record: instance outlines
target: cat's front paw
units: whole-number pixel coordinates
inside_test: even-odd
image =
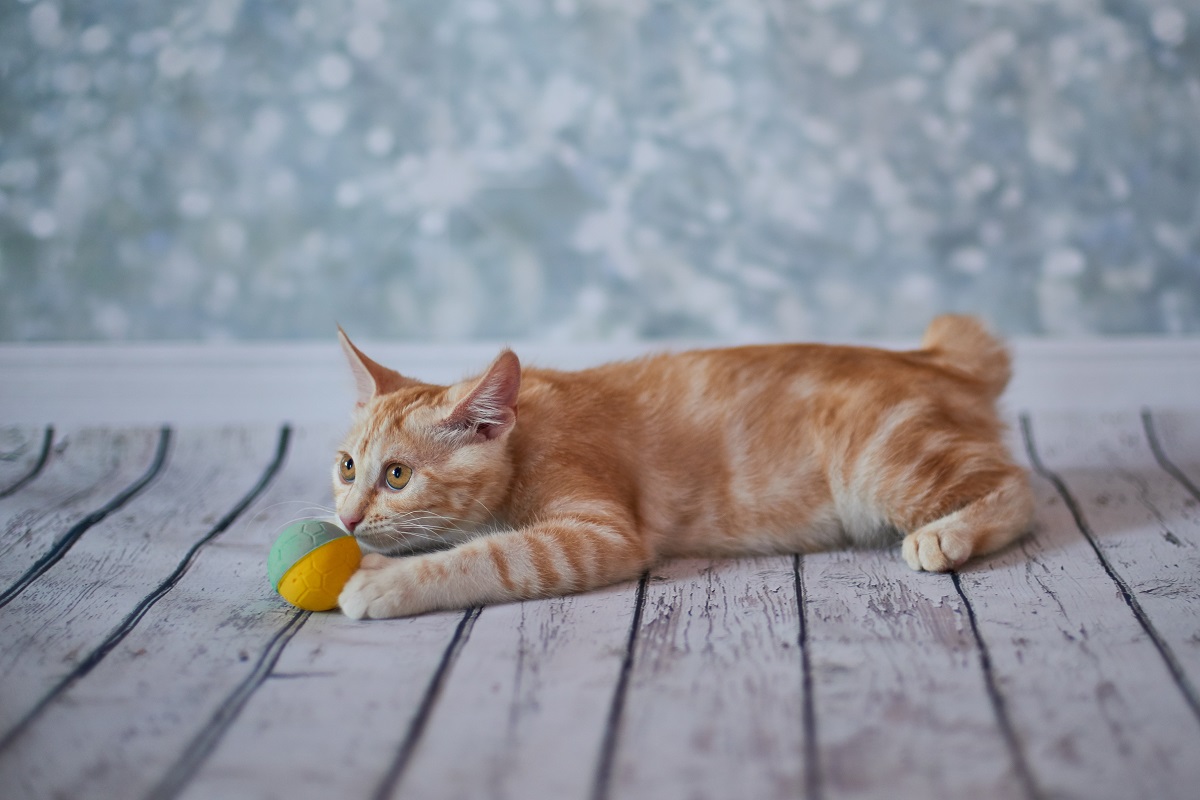
[[[393,559],[378,553],[365,553],[362,557],[359,567],[359,571],[366,570],[370,571],[386,567],[395,562]]]
[[[349,580],[339,595],[338,604],[345,615],[353,619],[373,618],[380,619],[404,616],[416,613],[409,597],[412,588],[404,573],[404,564],[399,560],[371,554],[365,556],[361,567]]]

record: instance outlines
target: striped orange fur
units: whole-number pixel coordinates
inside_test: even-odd
[[[1010,378],[1006,349],[969,316],[935,318],[916,352],[803,344],[742,347],[655,356],[574,372],[524,368],[506,349],[480,377],[445,388],[415,381],[372,362],[340,334],[358,386],[358,406],[333,470],[338,515],[371,553],[339,597],[343,612],[355,618],[396,616],[581,591],[636,577],[658,560],[675,556],[802,552],[902,539],[902,557],[916,570],[947,571],[1016,539],[1029,525],[1033,508],[1026,474],[1007,453],[994,404]]]

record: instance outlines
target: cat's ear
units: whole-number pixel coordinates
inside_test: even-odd
[[[339,340],[351,369],[356,385],[356,403],[360,408],[376,396],[390,393],[415,382],[388,368],[382,366],[365,356],[351,341],[339,325],[338,330]]]
[[[440,425],[444,432],[457,439],[462,438],[468,441],[484,441],[498,438],[512,428],[517,419],[517,403],[521,377],[521,366],[518,358],[511,350],[505,349],[464,397],[457,402],[453,410]]]

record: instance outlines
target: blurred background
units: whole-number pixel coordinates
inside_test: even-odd
[[[410,342],[838,339],[916,336],[938,310],[978,312],[1005,334],[1060,337],[1200,332],[1200,6],[1191,0],[688,0],[367,0],[316,2],[269,0],[6,0],[0,7],[0,341],[332,340],[336,320],[356,336]]]

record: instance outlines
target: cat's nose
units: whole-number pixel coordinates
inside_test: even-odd
[[[344,514],[339,515],[342,524],[351,534],[361,522],[363,518],[361,515],[357,516],[351,516]]]

